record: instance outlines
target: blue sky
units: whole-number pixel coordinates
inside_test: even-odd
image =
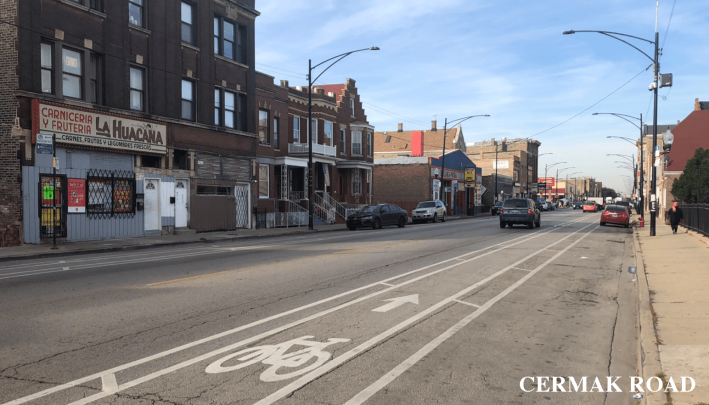
[[[602,30],[619,32],[653,40],[655,27],[655,0],[543,0],[539,1],[495,0],[448,0],[426,1],[404,0],[256,0],[256,7],[262,14],[256,21],[256,69],[296,85],[305,84],[309,57],[316,64],[337,54],[376,45],[382,50],[353,54],[324,73],[319,84],[343,83],[346,77],[355,79],[370,122],[379,131],[395,130],[401,121],[406,129],[429,129],[431,120],[437,119],[441,128],[445,118],[452,119],[478,114],[491,114],[490,118],[474,118],[462,124],[467,143],[484,140],[533,136],[542,143],[540,153],[554,153],[540,157],[540,173],[546,164],[567,161],[558,167],[574,166],[565,172],[591,176],[618,190],[626,190],[621,174],[631,175],[630,171],[617,168],[616,157],[606,157],[606,153],[635,154],[634,146],[622,140],[605,139],[607,135],[637,138],[639,130],[624,121],[610,116],[592,116],[592,112],[614,112],[639,116],[651,124],[652,114],[651,94],[652,70],[644,71],[651,63],[644,55],[620,42],[596,33],[561,35],[564,30]],[[709,102],[709,0],[677,0],[668,30],[674,0],[661,0],[659,10],[660,45],[665,44],[660,71],[674,74],[674,87],[660,89],[658,124],[675,123],[691,113],[695,98]],[[598,102],[637,75],[633,80],[594,107],[566,123],[541,134]],[[652,57],[653,45],[637,41],[632,42]]]

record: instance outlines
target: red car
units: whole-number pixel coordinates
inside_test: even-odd
[[[598,210],[598,208],[595,202],[589,201],[583,203],[583,212],[597,212]]]
[[[601,216],[600,223],[601,226],[605,226],[607,224],[613,224],[622,225],[626,228],[628,228],[630,223],[630,216],[628,212],[627,207],[623,206],[615,205],[607,205]]]

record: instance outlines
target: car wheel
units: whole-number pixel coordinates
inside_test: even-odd
[[[358,227],[352,226],[348,226],[348,229],[351,231],[355,231],[357,228]]]
[[[529,223],[528,226],[529,229],[534,229],[535,225],[533,218]]]
[[[604,226],[607,224],[603,222],[602,223],[601,221],[600,226]]]
[[[627,224],[623,226],[626,228],[629,228],[629,224]]]
[[[441,220],[443,222],[447,221],[446,220],[446,214],[444,213]]]
[[[375,218],[373,221],[372,229],[381,229],[382,225],[381,224],[381,220],[379,218]]]
[[[500,221],[500,228],[504,228],[506,227],[506,223],[502,221]]]
[[[435,213],[431,221],[432,223],[436,223],[438,219],[437,217],[437,213],[436,215]]]
[[[406,223],[406,221],[404,217],[400,217],[398,224],[398,227],[401,228],[405,227]]]
[[[535,225],[538,229],[540,226],[541,218],[540,218],[535,222]]]

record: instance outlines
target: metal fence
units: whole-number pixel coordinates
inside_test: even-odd
[[[698,232],[705,236],[709,237],[709,204],[690,204],[680,206],[684,215],[684,221],[681,225],[691,230]]]

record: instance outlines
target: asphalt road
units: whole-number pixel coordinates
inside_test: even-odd
[[[599,227],[599,215],[559,210],[542,214],[541,228],[500,228],[496,217],[370,230],[316,233],[303,236],[169,248],[3,263],[0,275],[0,404],[480,404],[634,404],[628,378],[636,374],[636,284],[626,268],[632,264],[632,234],[622,227]],[[616,384],[625,392],[524,392],[538,386],[519,383],[526,376],[588,377],[588,390],[597,376],[606,390],[606,376],[623,376]]]

